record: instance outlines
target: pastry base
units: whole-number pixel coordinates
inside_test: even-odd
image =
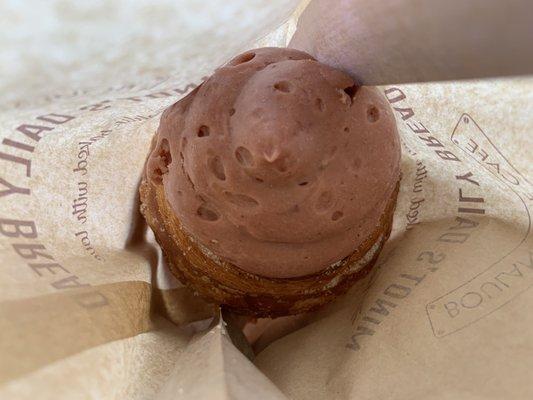
[[[145,177],[140,185],[141,210],[162,249],[172,273],[183,283],[207,301],[223,305],[235,313],[260,317],[275,317],[312,311],[330,302],[347,291],[355,282],[365,277],[372,269],[384,244],[390,235],[393,216],[399,189],[399,181],[376,228],[354,252],[344,259],[315,274],[294,278],[275,279],[249,273],[228,262],[220,259],[194,240],[183,228],[166,199],[163,184],[152,185]]]

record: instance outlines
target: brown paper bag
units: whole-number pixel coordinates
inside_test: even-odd
[[[371,282],[362,282],[338,302],[308,318],[307,326],[270,344],[254,359],[255,366],[236,348],[218,312],[182,287],[166,270],[158,248],[138,212],[137,188],[146,155],[161,112],[201,82],[215,67],[237,53],[251,47],[288,44],[303,5],[293,1],[254,1],[224,5],[213,1],[203,4],[210,17],[181,13],[164,7],[152,10],[166,28],[162,48],[154,40],[124,42],[110,62],[98,71],[84,70],[90,81],[81,80],[79,89],[66,88],[61,78],[65,71],[47,72],[49,84],[37,87],[31,96],[12,87],[0,103],[0,260],[2,267],[0,283],[0,398],[208,398],[219,399],[332,398],[530,398],[533,388],[529,379],[533,365],[533,318],[530,312],[533,271],[530,212],[533,190],[527,178],[531,176],[532,78],[382,87],[395,112],[403,143],[402,186],[392,234]],[[173,30],[176,22],[165,17],[171,12],[185,25],[178,38]],[[135,66],[123,65],[125,53],[139,50]],[[196,2],[184,1],[180,6],[192,12]],[[132,12],[143,16],[146,10],[134,8]]]

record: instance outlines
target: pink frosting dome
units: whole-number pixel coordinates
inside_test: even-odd
[[[198,88],[164,112],[157,134],[157,143],[147,165],[148,176],[154,183],[164,185],[167,200],[186,231],[199,243],[215,255],[246,271],[267,277],[282,278],[298,277],[318,272],[349,255],[375,230],[399,178],[400,146],[394,118],[387,102],[376,89],[357,86],[349,75],[318,62],[306,53],[290,49],[262,48],[243,53],[220,68]]]

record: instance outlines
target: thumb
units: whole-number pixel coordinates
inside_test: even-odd
[[[320,61],[347,72],[364,84],[387,84],[527,74],[533,73],[533,51],[529,42],[533,36],[533,9],[529,0],[480,0],[458,1],[426,0],[312,0],[299,19],[296,31],[289,46],[309,53]]]

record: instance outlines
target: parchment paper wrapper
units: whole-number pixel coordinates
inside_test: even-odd
[[[35,66],[50,82],[44,86],[30,76],[21,88],[2,81],[8,92],[2,96],[0,126],[0,398],[197,399],[374,399],[378,398],[441,399],[533,399],[533,292],[533,251],[530,210],[533,200],[532,172],[533,78],[381,87],[395,111],[403,144],[402,183],[393,231],[375,273],[330,307],[306,318],[306,326],[271,343],[262,343],[264,348],[252,362],[238,350],[242,341],[213,308],[194,296],[169,275],[161,260],[161,253],[138,212],[138,184],[151,139],[162,111],[195,87],[219,65],[244,49],[267,45],[286,46],[292,34],[303,3],[279,0],[232,3],[183,1],[177,5],[130,9],[127,15],[151,12],[165,17],[157,27],[163,39],[125,42],[119,48],[110,48],[106,63],[82,67],[78,88],[66,87],[61,78],[69,69],[51,72]],[[174,30],[169,12],[180,16],[182,30]],[[133,67],[125,53],[140,52]],[[23,78],[13,67],[7,77]],[[104,18],[105,6],[94,19]]]

